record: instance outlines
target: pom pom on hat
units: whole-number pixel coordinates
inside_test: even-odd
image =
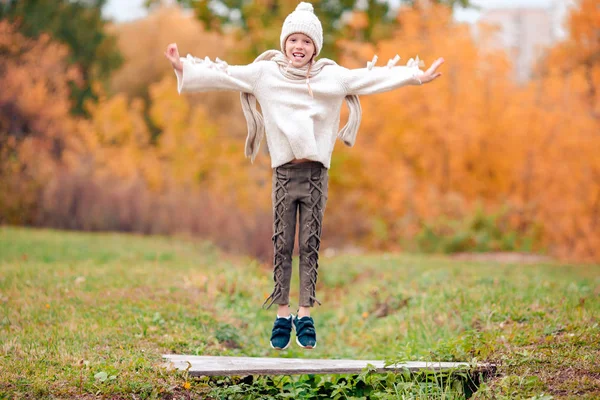
[[[284,21],[280,38],[281,49],[284,53],[285,42],[288,36],[295,33],[302,33],[311,38],[315,47],[316,56],[320,53],[323,43],[323,33],[322,26],[318,18],[314,13],[314,9],[311,3],[304,2],[299,3],[294,12],[290,13]]]
[[[303,2],[300,2],[296,8],[296,11],[309,11],[314,13],[314,9],[311,3]]]

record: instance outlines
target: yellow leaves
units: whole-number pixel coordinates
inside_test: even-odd
[[[182,8],[176,7],[161,7],[146,18],[127,23],[118,24],[113,27],[114,33],[117,37],[119,49],[127,61],[111,78],[111,87],[113,91],[125,93],[131,97],[145,96],[150,85],[160,81],[165,76],[173,77],[173,70],[163,54],[163,50],[168,43],[177,42],[182,57],[189,53],[214,58],[218,56],[222,58],[225,50],[229,47],[225,38],[214,33],[205,32],[201,23],[191,16]],[[175,86],[171,86],[169,91],[174,91]]]
[[[94,128],[94,130],[101,144],[109,146],[119,146],[129,142],[133,129],[133,125],[131,120],[126,97],[123,95],[116,95],[92,108]]]
[[[179,95],[176,89],[177,86],[175,77],[169,75],[158,82],[151,85],[149,90],[151,102],[150,115],[153,122],[157,127],[167,130],[173,129],[179,131],[185,129],[188,121],[188,117],[190,110],[189,104],[184,97]]]
[[[90,127],[81,126],[84,146],[94,156],[96,172],[100,177],[108,177],[112,176],[127,180],[130,180],[139,175],[140,167],[147,155],[151,155],[152,151],[150,147],[150,135],[145,123],[143,113],[143,105],[140,100],[134,100],[130,103],[124,94],[119,94],[107,99],[101,99],[98,104],[89,108],[92,115]],[[158,186],[160,179],[150,174],[153,178],[153,186]]]
[[[459,220],[480,200],[490,210],[507,205],[515,211],[509,220],[514,230],[534,223],[543,227],[545,243],[557,254],[599,259],[600,213],[600,63],[589,58],[600,46],[594,35],[599,25],[595,1],[581,0],[581,9],[573,12],[570,38],[551,51],[537,80],[519,88],[510,79],[510,61],[504,54],[474,44],[467,27],[453,22],[448,8],[436,5],[399,11],[400,29],[389,39],[374,46],[350,41],[341,44],[342,57],[338,62],[347,67],[363,67],[377,53],[380,67],[397,54],[402,57],[399,66],[418,54],[428,64],[443,55],[442,77],[433,83],[362,98],[363,120],[355,149],[336,146],[330,176],[332,206],[327,208],[326,223],[336,227],[336,236],[343,238],[364,238],[364,242],[391,247],[401,239],[413,237],[423,223],[446,215]],[[181,54],[223,56],[232,39],[205,34],[194,19],[183,17],[178,9],[165,9],[145,20],[116,27],[127,62],[111,82],[117,93],[90,107],[90,120],[75,120],[69,115],[68,80],[78,78],[78,70],[65,68],[66,49],[44,37],[35,42],[19,36],[4,22],[0,22],[0,50],[9,55],[1,60],[0,105],[11,112],[0,114],[0,128],[14,123],[28,135],[25,139],[0,132],[0,192],[20,191],[27,204],[34,204],[35,186],[22,183],[19,179],[3,180],[25,171],[43,184],[57,174],[56,152],[61,154],[60,168],[75,177],[115,191],[115,199],[132,187],[154,192],[138,202],[127,203],[132,227],[139,208],[152,210],[152,222],[142,229],[161,231],[162,227],[179,225],[165,209],[196,211],[194,199],[210,199],[228,212],[255,216],[270,213],[271,168],[265,147],[253,166],[243,156],[246,129],[237,93],[216,93],[179,96],[176,89],[176,80],[157,43],[179,42]],[[276,36],[279,26],[254,33],[266,39]],[[385,243],[372,231],[372,221],[389,236]],[[181,229],[202,231],[202,219],[194,226],[182,224]],[[365,15],[356,14],[354,24],[363,29]],[[0,207],[13,207],[8,197],[0,197]],[[249,217],[242,229],[262,221]],[[350,212],[356,221],[347,223]]]
[[[365,63],[374,53],[383,61],[399,52],[404,62],[418,53],[428,64],[440,55],[447,61],[441,68],[443,76],[432,84],[417,88],[406,88],[362,99],[363,120],[357,146],[361,150],[349,153],[360,159],[360,173],[355,173],[353,185],[336,187],[337,195],[345,198],[360,187],[364,195],[360,202],[370,215],[385,223],[394,236],[415,231],[419,223],[450,214],[455,218],[465,214],[481,199],[492,209],[507,205],[514,208],[520,217],[512,220],[515,228],[532,223],[548,226],[543,240],[557,249],[568,245],[564,231],[578,244],[570,249],[571,254],[600,256],[592,247],[589,238],[600,236],[600,227],[592,223],[593,215],[598,214],[600,185],[600,155],[599,119],[593,115],[600,107],[599,95],[592,99],[590,87],[600,88],[600,68],[595,65],[587,69],[580,65],[568,75],[553,72],[526,87],[517,87],[510,79],[510,62],[502,53],[476,46],[465,27],[452,23],[447,9],[441,5],[416,10],[408,8],[400,11],[401,28],[391,40],[379,43],[377,48],[350,46],[341,61],[342,65]],[[565,67],[573,64],[565,58]]]

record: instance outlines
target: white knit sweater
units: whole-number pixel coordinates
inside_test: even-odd
[[[352,94],[359,95],[374,94],[392,90],[407,85],[417,85],[421,82],[415,77],[422,72],[415,63],[413,66],[376,67],[356,69],[349,69],[336,65],[325,66],[320,73],[309,80],[314,98],[309,95],[306,80],[293,80],[285,78],[274,61],[259,61],[248,65],[236,66],[227,66],[224,62],[216,63],[206,62],[190,56],[181,59],[183,64],[183,73],[175,70],[178,82],[178,92],[201,92],[217,90],[229,90],[252,93],[260,104],[264,119],[267,143],[273,169],[294,159],[307,159],[321,162],[328,169],[339,126],[341,105],[346,95]]]

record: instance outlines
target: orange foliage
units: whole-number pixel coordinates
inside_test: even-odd
[[[17,32],[13,26],[6,21],[0,21],[0,88],[0,172],[0,219],[13,223],[32,222],[31,209],[35,203],[37,183],[46,181],[55,171],[61,158],[74,139],[69,135],[76,122],[69,115],[70,106],[68,80],[72,79],[76,81],[79,75],[77,70],[68,66],[66,59],[68,52],[65,46],[52,42],[47,35],[42,35],[36,40],[27,38]]]
[[[181,55],[191,54],[200,57],[221,58],[233,64],[233,51],[236,47],[232,37],[219,35],[213,32],[206,32],[198,20],[178,6],[161,6],[146,18],[112,26],[111,31],[117,38],[119,49],[125,60],[124,66],[111,77],[111,93],[125,93],[129,98],[143,97],[148,103],[150,86],[160,81],[166,76],[173,77],[174,73],[168,62],[164,59],[163,51],[169,43],[176,42]],[[216,92],[212,93],[190,94],[184,96],[191,107],[202,105],[211,112],[211,120],[231,136],[244,140],[246,129],[246,124],[239,103],[239,94],[231,92]],[[171,86],[166,91],[176,95],[175,86]]]
[[[573,9],[568,19],[569,34],[566,40],[551,50],[547,58],[539,67],[542,77],[531,85],[532,98],[537,106],[531,116],[542,131],[538,142],[540,150],[532,162],[536,161],[540,179],[536,182],[542,190],[532,196],[540,202],[536,217],[544,221],[547,241],[556,245],[557,253],[564,257],[571,256],[580,259],[600,259],[600,49],[598,35],[600,28],[600,8],[595,0],[580,0],[577,8]]]
[[[133,97],[145,95],[149,84],[158,81],[167,74],[173,74],[172,70],[164,57],[163,52],[169,43],[176,42],[183,57],[188,53],[205,56],[223,58],[225,52],[231,45],[227,39],[214,33],[205,32],[200,24],[194,17],[177,6],[162,6],[146,18],[116,25],[110,27],[111,34],[116,35],[119,49],[125,60],[124,66],[111,77],[111,87],[113,92],[124,92]]]
[[[555,47],[543,60],[536,79],[521,88],[510,80],[510,61],[503,53],[487,52],[475,44],[467,27],[453,22],[450,9],[439,5],[399,11],[400,29],[389,39],[375,46],[351,42],[341,43],[343,66],[360,68],[377,53],[380,66],[398,53],[404,60],[418,55],[427,62],[444,56],[443,76],[434,83],[362,98],[363,120],[355,149],[337,145],[330,170],[331,194],[325,219],[324,247],[350,241],[376,247],[397,248],[405,239],[413,239],[426,225],[444,218],[465,219],[481,202],[489,213],[506,207],[511,230],[524,235],[537,228],[542,234],[537,246],[563,258],[600,261],[600,57],[600,44],[597,40],[600,12],[593,0],[583,0],[571,16],[570,38]],[[0,59],[0,110],[11,111],[0,115],[0,218],[7,219],[6,207],[18,208],[13,198],[30,207],[29,220],[53,226],[82,229],[113,229],[151,233],[187,232],[209,237],[226,248],[237,248],[264,258],[270,253],[270,162],[265,150],[253,166],[243,156],[246,129],[237,93],[215,93],[178,96],[174,76],[161,52],[167,43],[177,41],[182,54],[228,58],[226,53],[233,48],[228,40],[205,33],[194,19],[184,17],[178,9],[164,8],[148,19],[114,27],[127,63],[112,81],[113,94],[90,106],[90,120],[73,120],[68,114],[68,78],[77,71],[66,69],[66,51],[45,37],[36,42],[20,37],[8,24],[0,23],[0,46],[7,56]]]
[[[249,253],[265,259],[271,252],[267,233],[270,228],[268,204],[270,186],[266,184],[269,170],[265,168],[251,169],[243,154],[243,142],[223,134],[220,128],[209,120],[202,104],[192,107],[184,96],[177,95],[175,76],[169,76],[149,86],[150,106],[149,114],[152,124],[162,132],[154,141],[144,121],[142,102],[138,99],[129,102],[124,94],[102,99],[95,105],[90,107],[91,120],[78,123],[77,135],[80,139],[73,167],[54,176],[44,187],[41,221],[52,226],[90,230],[118,230],[165,234],[188,233],[207,237],[227,249]],[[262,166],[267,167],[268,158],[264,157]]]
[[[542,226],[543,244],[555,254],[591,260],[600,258],[600,128],[598,119],[594,117],[595,107],[585,95],[585,73],[564,75],[551,74],[522,89],[509,80],[509,62],[500,54],[483,54],[474,44],[465,26],[453,24],[449,10],[441,5],[424,10],[407,9],[400,12],[401,28],[391,40],[380,43],[376,49],[349,45],[343,62],[347,64],[371,58],[374,50],[383,61],[399,53],[405,59],[418,55],[428,61],[444,55],[443,78],[425,87],[407,88],[363,99],[363,122],[356,152],[349,153],[360,161],[352,164],[354,176],[360,179],[350,190],[360,190],[369,195],[360,202],[376,222],[384,221],[387,243],[413,236],[424,222],[431,222],[442,216],[463,217],[469,214],[477,202],[482,200],[490,211],[508,205],[514,229],[522,232],[533,226]],[[593,81],[592,87],[597,88],[600,81]]]

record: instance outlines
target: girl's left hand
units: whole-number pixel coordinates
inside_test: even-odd
[[[424,84],[432,81],[442,75],[441,72],[437,72],[437,69],[444,63],[444,59],[442,58],[438,58],[424,73],[418,76],[418,77],[423,85]]]

